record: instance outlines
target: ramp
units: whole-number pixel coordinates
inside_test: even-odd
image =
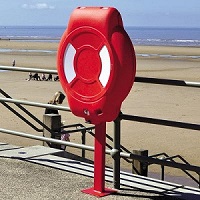
[[[62,153],[68,155],[61,150],[55,149],[42,146],[20,147],[9,145],[4,143],[0,143],[0,158],[13,158],[27,161],[33,163],[52,168],[57,169],[71,173],[84,176],[86,177],[93,178],[93,172],[94,168],[93,164],[88,163],[77,160],[70,159],[66,157],[62,157],[54,154]],[[122,190],[126,188],[130,191],[134,192],[136,189],[142,192],[153,193],[162,195],[166,195],[170,197],[175,197],[181,199],[187,200],[200,199],[200,189],[185,186],[168,182],[146,177],[144,177],[121,171],[120,176],[121,186]],[[113,172],[111,168],[106,168],[106,173],[105,171],[106,176],[105,178],[108,183],[112,183],[113,179]]]

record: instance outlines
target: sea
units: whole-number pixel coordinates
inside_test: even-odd
[[[159,45],[166,46],[187,46],[200,47],[200,28],[190,28],[158,27],[136,27],[130,26],[128,27],[124,27],[134,45],[150,45],[157,46],[155,45],[161,46]],[[0,39],[21,40],[40,41],[55,42],[59,42],[60,39],[66,28],[65,26],[0,26]]]

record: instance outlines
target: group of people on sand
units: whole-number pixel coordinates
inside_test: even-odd
[[[57,74],[54,78],[53,78],[52,74],[48,74],[48,77],[46,77],[46,76],[43,72],[40,78],[40,76],[37,72],[34,74],[33,75],[30,71],[29,73],[29,78],[27,79],[28,81],[32,80],[41,81],[50,81],[54,80],[55,81],[59,81],[59,78]]]

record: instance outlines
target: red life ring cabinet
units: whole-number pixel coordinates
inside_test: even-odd
[[[61,39],[58,50],[57,61],[57,67],[60,80],[62,86],[67,95],[69,105],[71,110],[74,115],[84,118],[94,124],[98,124],[102,122],[113,121],[118,115],[123,101],[129,93],[134,81],[136,69],[136,61],[134,48],[129,37],[123,27],[121,15],[115,8],[93,7],[80,7],[75,9],[70,18],[68,26]]]

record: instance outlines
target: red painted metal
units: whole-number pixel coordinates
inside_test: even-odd
[[[128,94],[134,82],[136,67],[136,60],[133,46],[129,37],[124,29],[120,13],[115,8],[93,7],[81,7],[76,9],[75,9],[70,18],[68,26],[62,37],[58,50],[57,66],[61,84],[67,95],[69,105],[74,115],[85,118],[85,119],[93,124],[98,124],[102,122],[113,121],[119,114],[122,102]]]
[[[63,90],[66,92],[70,109],[74,115],[85,118],[85,120],[95,125],[95,141],[94,164],[94,187],[82,191],[99,197],[101,197],[117,191],[105,188],[105,158],[106,122],[115,120],[120,112],[122,102],[126,97],[131,89],[134,81],[136,69],[136,59],[133,46],[129,37],[124,29],[120,13],[115,8],[93,7],[78,7],[72,14],[69,21],[68,26],[61,39],[60,44],[58,49],[57,64],[58,73]]]
[[[105,153],[106,135],[106,122],[103,122],[103,123],[96,125],[95,126],[95,144],[94,163],[94,187],[83,190],[81,191],[89,194],[100,197],[104,196],[117,192],[116,190],[105,188]]]

